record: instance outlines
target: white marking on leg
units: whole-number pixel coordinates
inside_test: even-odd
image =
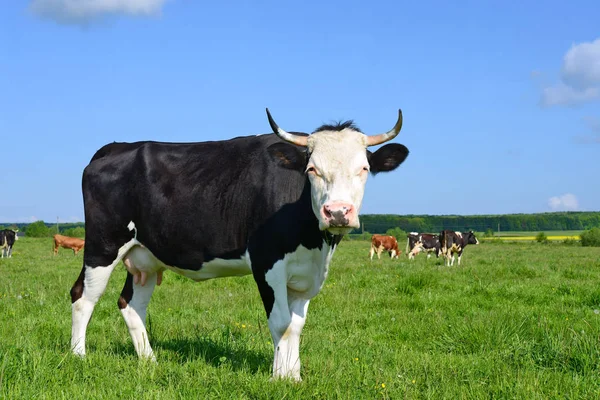
[[[295,252],[286,254],[283,260],[279,260],[266,274],[265,279],[267,283],[273,290],[275,301],[268,321],[274,345],[273,378],[290,378],[297,381],[301,381],[300,372],[299,345],[301,332],[306,320],[306,313],[310,299],[318,294],[321,289],[328,274],[328,267],[335,250],[324,243],[322,250],[315,249],[309,250],[300,245]]]
[[[462,255],[458,255],[458,265],[459,267],[461,263],[461,259]]]
[[[85,356],[85,342],[87,326],[92,315],[94,308],[100,297],[106,288],[109,278],[116,264],[114,263],[106,267],[98,267],[92,268],[86,265],[84,274],[84,286],[82,296],[72,304],[72,324],[71,347],[74,354],[81,356]]]
[[[377,250],[377,254],[379,261],[380,259],[382,251],[383,253],[384,247],[383,245],[380,245]]]
[[[72,325],[71,346],[73,353],[81,356],[85,355],[85,340],[87,327],[95,306],[101,296],[105,290],[110,276],[115,267],[132,247],[139,243],[136,239],[132,239],[119,249],[115,260],[109,266],[97,266],[93,268],[87,265],[84,266],[84,284],[82,296],[72,304]]]
[[[127,326],[135,348],[136,352],[140,358],[144,358],[156,361],[155,357],[148,338],[148,334],[146,328],[146,317],[147,307],[149,303],[157,281],[157,273],[153,273],[147,275],[147,280],[141,284],[133,284],[133,295],[131,300],[127,306],[120,310]]]

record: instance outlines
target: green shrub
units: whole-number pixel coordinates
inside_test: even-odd
[[[589,246],[600,247],[600,228],[592,228],[592,229],[585,231],[580,235],[581,241],[581,245],[584,246]]]
[[[390,229],[386,230],[386,235],[393,236],[399,241],[402,241],[407,239],[407,234],[405,231],[398,227]]]
[[[51,236],[53,232],[51,232],[44,222],[40,220],[32,223],[26,226],[25,234],[29,237],[47,237]]]
[[[546,234],[543,232],[539,232],[536,236],[535,240],[539,243],[547,244],[548,243],[548,239]]]
[[[488,237],[493,237],[494,235],[494,231],[490,228],[489,228],[483,233],[483,237],[490,238]]]
[[[71,237],[84,238],[85,236],[85,229],[82,227],[76,227],[74,228],[70,228],[65,230],[60,234]]]

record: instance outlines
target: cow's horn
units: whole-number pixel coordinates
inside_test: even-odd
[[[272,117],[267,107],[266,112],[268,117],[269,123],[273,131],[277,136],[286,141],[300,146],[306,147],[308,144],[308,136],[300,136],[289,133],[280,128],[276,123]]]
[[[395,125],[391,130],[386,133],[377,135],[367,136],[367,146],[372,146],[384,143],[396,137],[399,133],[402,127],[403,118],[401,109],[399,112],[398,119]]]

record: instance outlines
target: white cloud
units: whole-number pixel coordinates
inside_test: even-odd
[[[551,197],[548,201],[548,206],[554,211],[574,211],[578,210],[579,206],[578,201],[576,196],[570,193],[569,193],[558,196]]]
[[[30,10],[35,14],[43,18],[54,20],[55,22],[67,24],[85,24],[93,20],[111,15],[149,16],[159,14],[166,0],[32,0],[30,4]]]
[[[561,82],[545,87],[542,92],[540,103],[544,106],[555,106],[557,105],[568,106],[576,105],[600,99],[600,37],[592,42],[586,42],[578,44],[574,44],[567,52],[563,58],[561,70]]]
[[[582,90],[600,84],[600,37],[594,41],[589,43],[582,43],[578,45],[573,45],[569,50],[564,57],[561,72],[563,82],[575,88]]]
[[[547,106],[551,106],[560,105],[569,106],[581,104],[594,100],[600,96],[600,92],[599,88],[590,87],[583,90],[576,89],[563,83],[559,83],[556,85],[544,88],[542,92],[542,105]]]

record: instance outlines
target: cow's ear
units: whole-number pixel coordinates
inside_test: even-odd
[[[290,144],[281,142],[270,145],[267,149],[268,153],[276,164],[284,168],[303,172],[306,165],[306,152],[304,148]]]
[[[409,150],[403,145],[394,143],[390,143],[380,148],[373,153],[367,150],[368,159],[371,173],[374,175],[380,172],[387,172],[396,169],[405,160],[409,153]]]

